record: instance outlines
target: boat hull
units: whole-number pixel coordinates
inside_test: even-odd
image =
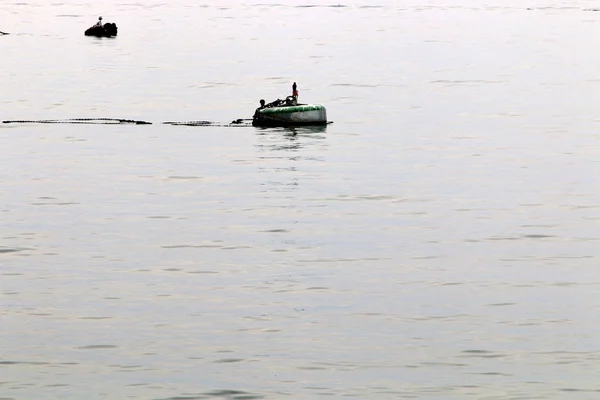
[[[324,106],[316,104],[305,104],[301,105],[274,107],[269,107],[258,110],[253,119],[253,126],[272,127],[304,126],[311,125],[327,125],[327,119],[326,110]]]

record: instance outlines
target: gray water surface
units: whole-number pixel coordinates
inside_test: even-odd
[[[58,3],[13,2],[0,4],[0,30],[12,34],[0,37],[0,120],[119,118],[149,121],[152,125],[0,123],[0,218],[0,399],[324,399],[597,399],[600,395],[599,287],[600,193],[600,77],[600,16],[593,1],[492,2],[460,0],[429,1],[261,2],[226,1],[204,4],[187,0],[85,3],[70,0]],[[170,126],[161,122],[207,120],[222,123],[251,116],[261,97],[269,101],[288,95],[295,80],[303,102],[324,104],[333,123],[320,129],[276,129]],[[99,40],[82,34],[100,15],[119,26],[119,37]]]

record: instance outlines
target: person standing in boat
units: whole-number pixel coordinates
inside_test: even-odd
[[[292,94],[294,105],[296,105],[298,100],[298,93],[297,86],[296,82],[293,82],[292,89]]]

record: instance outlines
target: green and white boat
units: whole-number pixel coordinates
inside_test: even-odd
[[[327,118],[325,106],[318,104],[292,104],[281,102],[282,104],[270,105],[257,109],[254,115],[252,125],[262,127],[284,127],[295,126],[318,125],[327,125]]]

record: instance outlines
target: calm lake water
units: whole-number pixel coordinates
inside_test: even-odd
[[[0,40],[0,120],[115,118],[145,120],[153,125],[0,123],[1,154],[0,175],[0,399],[171,399],[596,399],[600,397],[600,245],[600,51],[600,14],[597,1],[494,1],[458,0],[356,1],[222,1],[203,4],[188,0],[76,2],[0,2]],[[208,120],[222,124],[251,116],[261,97],[269,101],[289,95],[296,80],[302,102],[325,104],[332,124],[320,129],[275,129],[171,126],[162,122]],[[97,39],[82,35],[101,16],[120,27],[117,39]]]

